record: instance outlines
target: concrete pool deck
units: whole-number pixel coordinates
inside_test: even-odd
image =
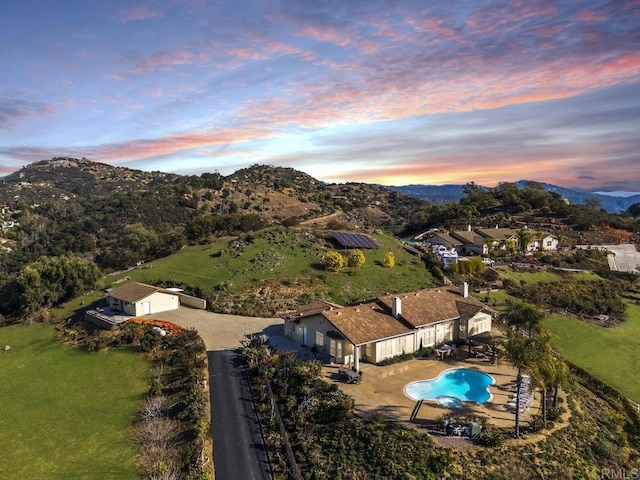
[[[459,415],[475,415],[487,418],[489,423],[497,427],[513,427],[515,414],[506,410],[505,406],[515,390],[516,369],[508,365],[492,365],[488,359],[469,358],[460,360],[415,359],[383,367],[363,363],[360,366],[364,376],[360,384],[348,384],[341,380],[338,371],[338,365],[327,365],[322,368],[324,378],[337,384],[341,390],[353,397],[355,401],[354,414],[367,418],[373,414],[379,413],[389,420],[409,424],[409,420],[416,403],[405,395],[404,390],[406,384],[419,380],[428,380],[437,377],[443,370],[459,367],[477,369],[494,377],[495,383],[488,389],[493,396],[488,402],[481,404],[466,402],[463,407],[452,409],[443,406],[434,400],[425,400],[413,424],[427,426],[444,414]],[[522,422],[528,421],[533,414],[538,414],[540,393],[538,391],[530,408],[519,416]]]

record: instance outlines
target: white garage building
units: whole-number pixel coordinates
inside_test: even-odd
[[[108,305],[112,312],[121,312],[126,315],[135,316],[140,316],[149,315],[165,311],[178,309],[180,305],[180,295],[176,292],[145,284],[133,282],[111,290],[107,294],[107,299]]]

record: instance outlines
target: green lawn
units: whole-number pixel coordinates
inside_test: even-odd
[[[562,281],[566,276],[570,279],[576,281],[593,281],[600,280],[603,279],[596,274],[589,272],[574,272],[562,274],[552,271],[546,270],[534,272],[522,272],[514,271],[510,268],[504,267],[500,267],[499,270],[505,277],[518,282],[523,281],[527,283],[546,283]]]
[[[0,478],[13,479],[64,478],[75,479],[130,479],[140,476],[136,466],[136,451],[131,440],[130,425],[147,388],[148,364],[143,358],[130,352],[91,353],[62,344],[56,339],[53,325],[38,324],[30,326],[19,325],[0,328],[0,346],[9,345],[11,350],[0,352],[0,450],[2,454],[0,465]]]
[[[352,271],[347,268],[338,273],[326,272],[321,264],[324,255],[328,249],[322,242],[310,242],[302,231],[294,229],[274,229],[258,233],[252,243],[236,253],[228,244],[228,239],[220,240],[208,245],[186,247],[176,254],[156,260],[127,273],[133,280],[150,283],[159,282],[181,282],[201,288],[205,295],[221,284],[226,283],[225,288],[232,292],[239,292],[264,281],[276,279],[283,281],[297,277],[301,277],[320,284],[329,291],[331,298],[336,302],[345,303],[393,291],[411,291],[431,286],[434,280],[419,259],[407,253],[396,239],[388,235],[369,235],[381,246],[377,250],[363,250],[367,260],[360,269]],[[396,264],[392,270],[381,265],[382,259],[389,250],[394,253]]]
[[[554,342],[557,347],[568,360],[580,366],[606,382],[614,386],[636,402],[640,402],[640,343],[640,306],[636,304],[628,304],[627,308],[626,321],[614,328],[605,328],[593,324],[556,315],[550,317],[545,320],[546,325],[554,335]]]

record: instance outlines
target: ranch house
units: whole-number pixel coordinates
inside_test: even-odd
[[[285,317],[285,335],[300,344],[327,354],[337,363],[354,365],[357,370],[361,359],[375,363],[403,353],[412,353],[421,348],[452,341],[466,340],[473,335],[491,331],[492,315],[494,311],[468,294],[468,286],[465,282],[460,289],[453,287],[441,287],[403,294],[383,296],[368,302],[346,307],[320,301],[316,301]]]

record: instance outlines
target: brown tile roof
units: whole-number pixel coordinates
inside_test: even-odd
[[[376,302],[372,302],[356,306],[348,307],[336,310],[327,310],[321,314],[330,322],[353,344],[358,345],[369,343],[387,338],[403,335],[411,333],[412,329],[409,328],[389,314],[383,307]]]
[[[478,234],[474,232],[466,231],[453,231],[450,235],[455,238],[460,242],[466,244],[479,245],[483,245],[485,238]]]
[[[517,238],[517,230],[512,229],[508,228],[493,228],[483,229],[479,228],[475,230],[479,235],[485,237],[494,239],[498,241],[510,239]]]
[[[156,292],[161,290],[160,288],[136,282],[132,282],[117,288],[108,292],[108,296],[120,300],[130,303],[134,303]]]
[[[433,323],[459,318],[463,320],[469,319],[482,310],[492,313],[491,309],[471,296],[463,298],[456,287],[443,287],[404,294],[385,296],[373,301],[354,306],[342,307],[324,301],[314,301],[286,318],[293,320],[320,314],[326,319],[353,344],[360,345],[411,333],[416,328]],[[401,299],[401,313],[398,319],[392,317],[392,303],[394,296]]]
[[[328,302],[320,300],[314,300],[308,304],[301,307],[294,312],[288,314],[285,318],[289,320],[316,315],[323,312],[327,310],[336,309],[341,309],[342,306]]]
[[[460,245],[462,244],[461,240],[457,239],[446,233],[441,233],[434,235],[430,240],[430,244],[439,243],[443,241],[452,245]]]
[[[393,298],[398,297],[401,301],[401,318],[407,322],[415,328],[433,323],[456,318],[470,318],[481,310],[486,309],[485,305],[470,296],[463,298],[456,287],[442,287],[440,288],[428,289],[410,293],[382,297],[378,300],[385,305],[387,309],[391,311]]]
[[[466,303],[460,301],[456,301],[456,306],[458,310],[460,316],[460,320],[464,321],[473,318],[476,314],[485,309],[484,305],[478,305]]]

